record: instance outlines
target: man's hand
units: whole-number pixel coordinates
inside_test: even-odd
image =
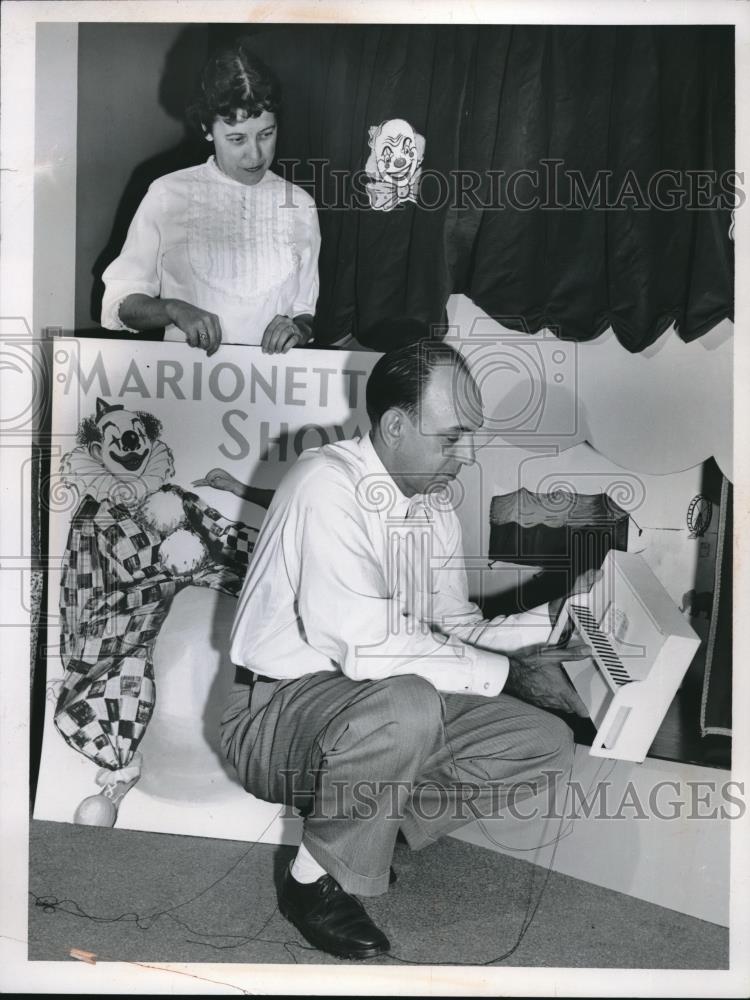
[[[178,299],[171,299],[166,302],[167,313],[171,322],[185,334],[186,340],[190,347],[204,349],[207,355],[212,356],[218,349],[222,340],[222,332],[219,317],[214,314]]]
[[[550,618],[553,624],[556,622],[563,605],[566,600],[579,594],[588,593],[593,585],[602,577],[602,570],[590,569],[579,575],[576,579],[569,593],[559,598],[554,599],[549,602],[549,608]]]
[[[572,661],[589,658],[591,654],[588,646],[582,642],[576,642],[566,648],[543,647],[524,657],[509,657],[510,670],[503,691],[542,708],[559,710],[587,717],[589,713],[561,667],[562,661]]]
[[[267,326],[262,338],[261,347],[264,353],[272,354],[277,353],[286,353],[291,349],[306,342],[307,338],[305,333],[295,323],[289,316],[277,315]]]

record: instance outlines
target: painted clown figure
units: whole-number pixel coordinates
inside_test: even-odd
[[[55,725],[69,745],[100,766],[96,779],[103,792],[83,801],[76,812],[76,822],[112,826],[119,802],[140,775],[141,759],[137,750],[156,704],[152,650],[175,595],[187,585],[205,586],[237,596],[254,548],[257,530],[228,520],[195,495],[170,482],[174,469],[172,452],[160,438],[162,424],[150,413],[133,412],[98,399],[95,416],[81,422],[77,447],[61,459],[63,482],[82,497],[72,517],[63,563],[60,595],[61,647],[64,676],[55,711]]]

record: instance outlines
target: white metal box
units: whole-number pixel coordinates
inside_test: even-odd
[[[598,729],[590,751],[591,755],[639,762],[643,761],[700,643],[699,637],[684,618],[674,602],[640,555],[611,549],[603,562],[601,576],[588,593],[569,598],[564,604],[550,639],[551,644],[557,642],[570,619],[581,637],[591,648],[591,658],[562,664]]]

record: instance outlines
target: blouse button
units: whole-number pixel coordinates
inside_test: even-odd
[[[484,685],[484,689],[487,690],[489,689],[490,685],[490,683],[489,682],[485,682]]]

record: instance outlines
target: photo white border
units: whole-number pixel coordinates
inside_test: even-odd
[[[732,833],[731,963],[729,971],[621,970],[541,969],[497,967],[275,966],[271,965],[27,962],[26,955],[28,897],[28,818],[29,632],[0,625],[2,672],[0,780],[0,987],[5,992],[217,993],[412,995],[745,996],[750,992],[750,815],[734,822]],[[249,22],[267,21],[392,23],[647,24],[736,24],[736,167],[741,171],[750,161],[748,130],[750,39],[750,7],[738,0],[660,0],[599,3],[532,0],[518,4],[496,0],[412,2],[361,0],[357,2],[229,0],[146,0],[32,2],[16,0],[2,4],[2,112],[0,134],[3,258],[0,279],[0,316],[32,317],[35,25],[40,22],[120,21]],[[750,575],[747,540],[750,533],[748,429],[750,405],[740,389],[750,386],[750,343],[744,328],[750,313],[747,284],[750,219],[747,206],[736,212],[736,328],[743,332],[735,341],[735,620],[746,622]],[[7,510],[14,484],[22,484],[24,497],[29,495],[28,454],[23,448],[0,448],[0,505]],[[0,623],[7,621],[4,610],[17,604],[18,569],[2,567],[2,552],[17,551],[18,525],[0,521]],[[748,630],[735,628],[734,716],[750,704],[750,671],[741,669],[749,658]],[[733,778],[748,781],[750,739],[745,715],[735,722]]]

